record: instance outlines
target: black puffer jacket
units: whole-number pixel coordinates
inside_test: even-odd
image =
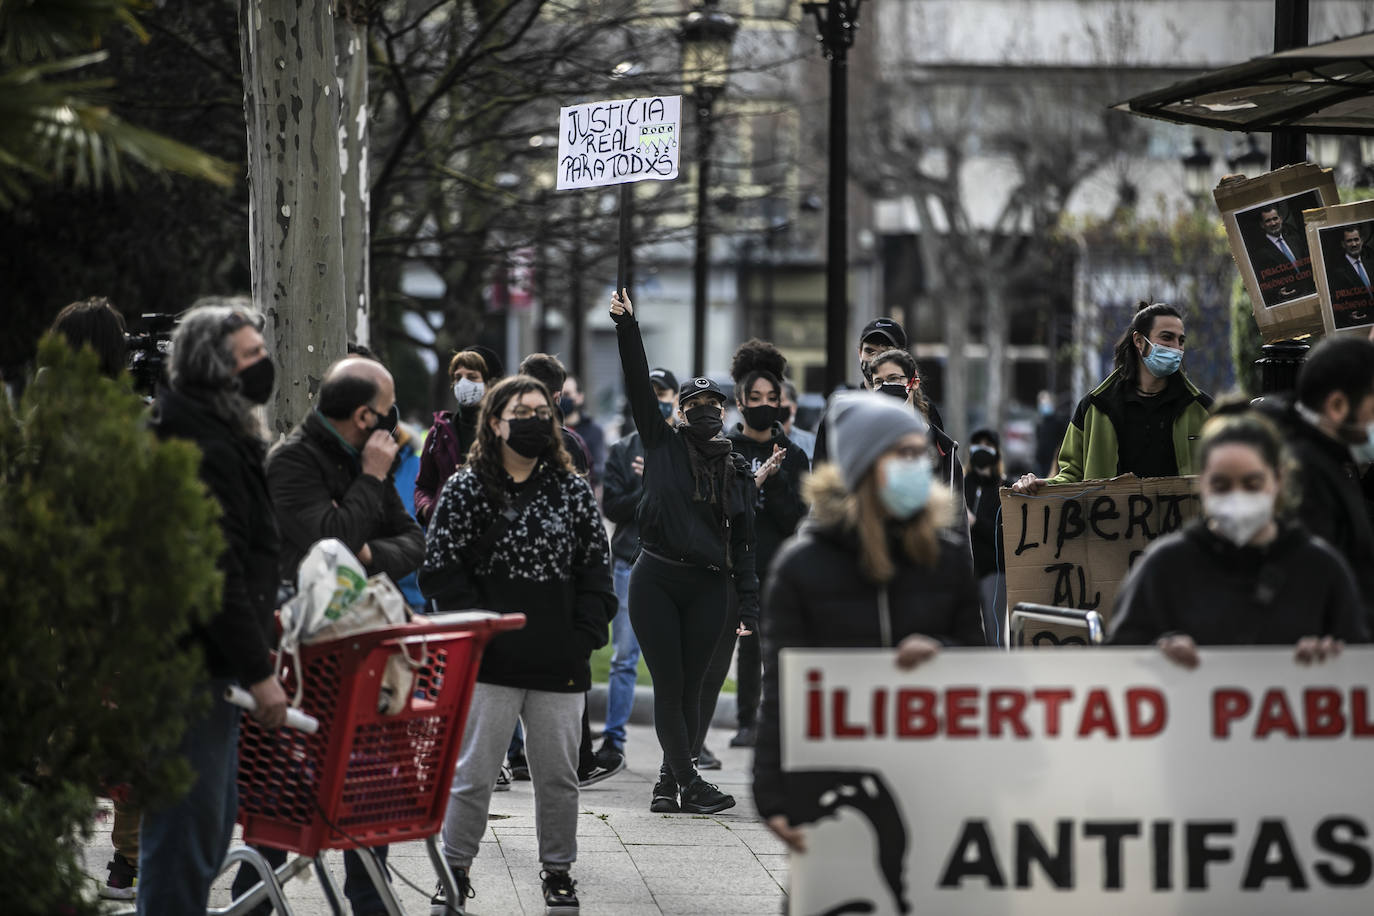
[[[649,376],[649,370],[637,321],[627,316],[617,322],[617,335],[628,399],[645,451],[644,494],[637,509],[641,544],[645,550],[668,559],[712,570],[728,569],[734,581],[742,618],[757,618],[759,605],[753,506],[756,487],[743,458],[735,460],[735,472],[724,495],[726,509],[693,499],[694,484],[687,447],[677,430],[665,425]]]
[[[1291,645],[1304,636],[1334,636],[1352,643],[1368,641],[1350,568],[1331,546],[1294,523],[1283,525],[1274,541],[1264,546],[1239,548],[1215,535],[1199,519],[1153,543],[1131,571],[1117,597],[1108,642],[1120,645],[1148,645],[1167,633],[1187,634],[1199,645]]]
[[[853,531],[852,510],[836,468],[829,466],[815,470],[813,516],[780,550],[769,571],[762,625],[764,660],[763,698],[754,765],[754,796],[757,809],[763,817],[786,812],[787,780],[781,772],[779,723],[778,654],[782,649],[811,647],[872,648],[884,646],[883,606],[879,586],[866,579],[861,571],[857,539]],[[922,634],[950,645],[981,646],[985,644],[978,589],[961,543],[946,530],[945,521],[952,499],[941,487],[935,487],[928,510],[939,527],[940,556],[934,567],[920,567],[895,550],[897,575],[885,588],[890,646],[913,634]]]
[[[225,577],[221,610],[193,635],[203,646],[210,677],[235,677],[248,686],[272,675],[270,648],[278,580],[278,533],[264,469],[265,448],[259,441],[239,435],[201,400],[167,387],[158,391],[151,424],[158,437],[192,440],[201,450],[200,476],[223,509],[220,523],[227,546],[218,564]]]
[[[442,490],[428,531],[425,558],[417,580],[421,591],[443,611],[479,608],[502,612],[523,612],[528,619],[524,628],[499,635],[485,650],[477,678],[483,682],[520,688],[560,692],[582,692],[590,689],[589,653],[607,642],[608,624],[619,608],[612,586],[607,539],[593,493],[584,477],[541,460],[527,480],[518,485],[507,475],[502,499],[494,499],[469,465],[455,473]],[[499,513],[517,501],[521,508],[486,557],[473,552]]]

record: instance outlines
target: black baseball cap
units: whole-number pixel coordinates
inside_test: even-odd
[[[703,395],[709,395],[719,399],[722,403],[727,400],[726,395],[716,382],[707,377],[697,377],[692,379],[680,390],[679,399],[680,406],[684,408],[688,400]]]
[[[675,393],[679,392],[679,385],[677,380],[673,373],[666,368],[656,367],[649,372],[649,378],[654,385],[662,389],[671,391]]]
[[[864,328],[860,337],[860,343],[868,341],[870,337],[877,336],[884,337],[895,347],[899,349],[905,349],[907,345],[907,338],[902,325],[890,318],[880,317],[869,322]]]

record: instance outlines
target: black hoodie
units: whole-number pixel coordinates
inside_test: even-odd
[[[808,510],[801,492],[802,479],[810,471],[810,463],[802,449],[789,440],[779,424],[774,423],[769,442],[761,443],[749,437],[740,423],[729,435],[734,450],[748,462],[751,474],[757,473],[759,467],[771,457],[775,445],[787,450],[779,471],[770,476],[761,488],[755,487],[756,493],[754,508],[756,547],[756,566],[761,582],[765,577],[770,564],[782,542],[792,535]]]

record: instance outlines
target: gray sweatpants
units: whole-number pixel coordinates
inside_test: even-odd
[[[442,831],[443,852],[451,867],[470,868],[487,825],[490,801],[517,719],[524,722],[526,756],[534,789],[536,832],[541,863],[551,871],[567,871],[576,858],[576,829],[579,806],[579,790],[577,768],[584,694],[528,690],[477,682],[474,690]]]

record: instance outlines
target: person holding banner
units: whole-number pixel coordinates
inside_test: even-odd
[[[707,668],[726,620],[732,590],[738,603],[739,637],[757,632],[759,615],[753,511],[756,485],[745,461],[733,453],[732,443],[723,436],[725,394],[710,378],[697,377],[681,385],[677,427],[666,426],[652,384],[639,326],[626,290],[612,295],[610,314],[615,324],[627,395],[645,451],[642,497],[638,509],[641,551],[631,572],[629,602],[631,619],[654,684],[655,728],[665,756],[649,809],[656,812],[715,813],[733,806],[736,800],[700,777],[691,755],[709,723],[700,722],[702,687]]]
[[[831,407],[833,459],[815,470],[804,487],[813,513],[798,533],[782,547],[771,568],[763,615],[764,691],[754,766],[754,798],[757,809],[772,831],[799,852],[806,846],[803,826],[822,816],[826,799],[851,777],[838,773],[783,774],[781,768],[779,704],[779,651],[804,647],[893,647],[897,668],[912,669],[948,645],[980,646],[985,644],[978,590],[964,545],[947,529],[952,495],[934,479],[928,448],[929,426],[915,412],[889,398],[858,392],[836,396]],[[815,800],[804,808],[789,806],[797,797]]]
[[[1019,493],[1034,494],[1040,486],[1112,478],[1129,472],[1140,478],[1184,476],[1197,473],[1197,440],[1214,399],[1193,384],[1181,370],[1186,338],[1181,312],[1167,303],[1141,304],[1129,327],[1115,346],[1115,371],[1079,402],[1058,452],[1059,473],[1046,480],[1028,472],[1012,487]]]
[[[1202,515],[1184,528],[1155,542],[1131,571],[1117,598],[1108,642],[1118,645],[1158,645],[1168,657],[1186,667],[1197,666],[1199,645],[1294,645],[1298,662],[1308,663],[1338,654],[1343,643],[1365,642],[1368,636],[1351,568],[1330,545],[1283,517],[1288,479],[1283,448],[1274,425],[1256,414],[1215,416],[1204,428],[1200,450]]]

